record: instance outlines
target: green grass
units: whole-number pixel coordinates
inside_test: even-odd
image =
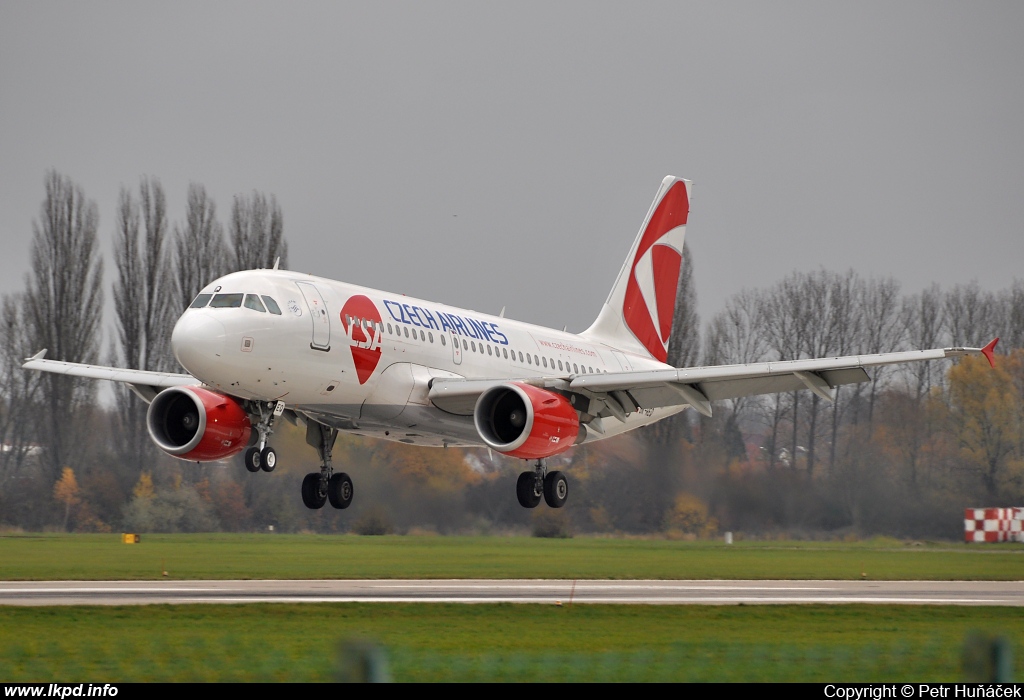
[[[578,538],[557,540],[520,537],[358,536],[240,534],[144,535],[139,545],[122,545],[119,535],[8,534],[0,536],[0,580],[50,580],[159,579],[165,569],[171,579],[548,578],[573,579],[859,579],[898,580],[1019,580],[1024,578],[1024,546],[1016,544],[978,545],[925,543],[919,546],[888,539],[849,543],[831,542],[738,542],[730,546],[714,541],[688,542],[653,539]]]
[[[102,607],[0,608],[0,677],[5,681],[74,681],[109,682],[183,680],[202,681],[249,680],[332,681],[339,665],[339,642],[352,639],[369,640],[383,649],[394,680],[801,680],[805,681],[958,680],[964,636],[976,629],[1003,634],[1017,650],[1024,648],[1024,614],[1005,608],[917,606],[641,606],[577,605],[572,608],[534,605],[364,604],[276,604],[224,606],[209,605]]]

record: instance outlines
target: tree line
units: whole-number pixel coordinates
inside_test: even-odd
[[[99,219],[97,208],[68,177],[51,171],[33,233],[32,264],[22,292],[1,299],[0,527],[79,530],[198,531],[450,532],[627,533],[698,538],[729,529],[752,536],[834,536],[874,534],[958,538],[964,507],[1024,505],[1024,282],[992,293],[973,283],[904,294],[898,280],[824,270],[792,273],[772,286],[738,292],[704,325],[697,315],[692,256],[685,250],[668,361],[677,366],[729,364],[980,344],[1001,335],[996,369],[977,358],[875,369],[868,382],[837,388],[831,403],[808,391],[716,402],[711,419],[688,412],[618,438],[579,447],[552,460],[550,467],[571,470],[573,491],[567,509],[524,511],[514,500],[514,482],[523,464],[483,450],[428,449],[340,436],[334,462],[352,475],[360,490],[349,511],[310,512],[298,500],[298,481],[317,464],[300,431],[283,423],[274,436],[282,464],[273,475],[250,474],[234,462],[197,465],[174,460],[155,449],[145,432],[145,403],[119,385],[112,406],[98,403],[95,383],[20,370],[23,359],[45,347],[54,359],[176,372],[168,341],[174,321],[205,283],[229,271],[288,264],[282,212],[275,199],[257,192],[234,197],[227,230],[218,222],[216,205],[201,185],[190,184],[183,219],[172,221],[161,182],[151,177],[120,193],[113,228],[115,337],[106,349],[100,343],[104,272],[98,251]]]
[[[61,492],[66,506],[69,491],[82,491],[77,478],[72,490],[68,474],[96,472],[98,478],[120,480],[130,491],[144,469],[153,469],[159,460],[145,430],[145,403],[123,386],[117,385],[113,410],[98,405],[96,383],[54,374],[21,371],[24,359],[45,348],[49,359],[86,363],[104,362],[130,368],[160,371],[178,370],[168,343],[174,322],[206,283],[229,272],[288,263],[282,211],[275,197],[255,191],[234,196],[227,233],[217,218],[216,205],[202,184],[190,183],[184,220],[171,223],[162,184],[155,177],[141,177],[137,190],[121,187],[113,230],[114,267],[113,294],[116,338],[105,348],[102,342],[104,268],[99,249],[99,209],[69,177],[52,170],[45,176],[45,192],[38,217],[33,223],[30,269],[22,292],[3,295],[0,308],[3,397],[0,403],[0,523],[31,527],[54,525],[48,492]],[[119,520],[108,510],[120,508],[117,495],[97,507],[109,521]],[[83,496],[75,496],[79,510],[87,510]],[[66,507],[64,521],[72,516]]]

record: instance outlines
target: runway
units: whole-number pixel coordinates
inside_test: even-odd
[[[560,580],[252,580],[204,581],[108,581],[74,582],[64,581],[0,582],[0,605],[43,606],[66,605],[97,605],[291,603],[521,603],[542,604],[766,605],[775,604],[907,604],[1024,606],[1024,581],[1003,582],[925,581],[764,581]]]

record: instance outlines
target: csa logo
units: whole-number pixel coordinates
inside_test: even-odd
[[[682,260],[683,236],[690,208],[684,182],[676,182],[664,196],[650,219],[635,255],[624,298],[623,314],[626,325],[655,358],[662,362],[667,361],[667,348],[672,326],[679,274]]]
[[[340,313],[341,319],[352,355],[359,383],[364,384],[375,371],[381,356],[381,316],[372,301],[366,296],[356,295],[346,301]]]

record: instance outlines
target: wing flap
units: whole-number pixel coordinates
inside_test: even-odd
[[[720,399],[777,391],[787,391],[806,388],[806,384],[798,377],[797,372],[818,374],[832,386],[862,381],[867,367],[931,360],[981,353],[981,348],[947,348],[941,349],[801,360],[632,372],[622,372],[579,376],[571,380],[569,389],[608,392],[616,390],[630,390],[674,383],[699,386],[709,398]],[[778,378],[780,382],[757,383],[770,378]]]
[[[939,349],[841,357],[735,365],[581,375],[569,379],[545,378],[469,380],[458,378],[436,378],[432,380],[429,395],[431,402],[441,410],[458,415],[472,415],[477,399],[482,392],[495,385],[515,381],[552,389],[571,395],[580,395],[595,407],[588,411],[594,415],[613,416],[622,411],[631,412],[637,403],[642,410],[688,404],[707,416],[711,413],[710,401],[765,394],[811,389],[826,397],[829,389],[839,386],[870,381],[865,368],[984,353],[982,348],[955,347]]]

